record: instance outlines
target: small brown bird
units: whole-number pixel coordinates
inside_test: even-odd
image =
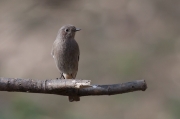
[[[75,79],[78,69],[79,56],[80,54],[79,47],[77,43],[74,38],[75,36],[76,31],[80,31],[82,29],[77,29],[75,26],[71,25],[64,25],[66,26],[62,26],[59,30],[56,39],[53,44],[51,55],[52,55],[55,61],[56,66],[59,70],[61,74],[61,77],[59,78],[70,79]],[[81,99],[77,96],[69,96],[69,101],[71,102],[75,101],[79,101]]]

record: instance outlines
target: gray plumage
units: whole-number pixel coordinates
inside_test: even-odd
[[[62,27],[61,27],[59,31],[55,41],[54,40],[52,51],[51,53],[55,61],[56,66],[59,70],[62,76],[64,76],[65,79],[74,79],[76,76],[78,69],[78,65],[79,57],[80,53],[78,44],[77,43],[74,38],[75,36],[76,31],[78,31],[81,29],[77,29],[75,26],[71,25],[66,25]],[[70,101],[79,101],[79,99],[74,99],[76,98],[71,97]]]

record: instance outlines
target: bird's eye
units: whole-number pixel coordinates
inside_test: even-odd
[[[70,31],[68,30],[70,29],[65,29],[66,32]]]

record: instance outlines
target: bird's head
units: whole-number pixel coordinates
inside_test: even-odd
[[[80,31],[82,29],[79,29],[72,25],[65,25],[61,27],[59,31],[59,33],[62,38],[71,39],[75,37],[75,35],[76,31]]]

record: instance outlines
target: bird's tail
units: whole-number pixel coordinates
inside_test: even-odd
[[[80,101],[80,97],[78,96],[69,96],[69,101],[71,102],[76,101]]]
[[[69,102],[78,101],[80,101],[80,97],[75,95],[76,96],[69,96]],[[72,75],[74,74],[68,75],[70,74],[65,74],[63,73],[64,78],[67,79],[75,79],[76,75],[77,74]]]

